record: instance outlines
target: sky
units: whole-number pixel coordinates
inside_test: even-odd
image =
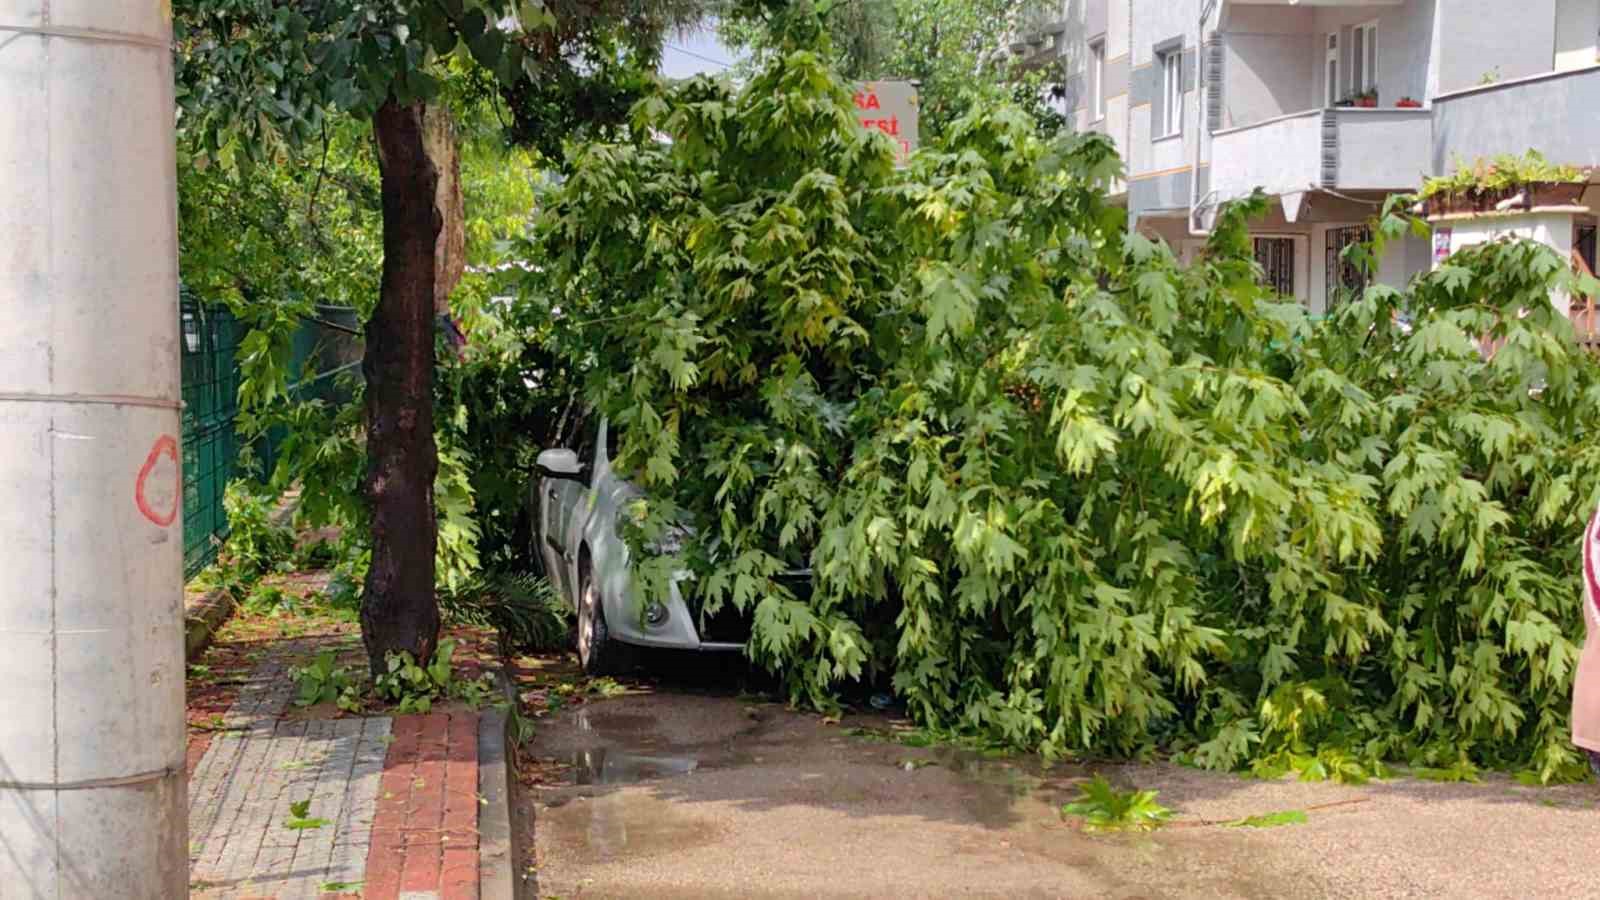
[[[714,23],[709,23],[692,33],[684,35],[669,35],[664,48],[660,72],[663,76],[674,79],[690,77],[697,74],[724,72],[735,63],[737,55],[718,41]]]

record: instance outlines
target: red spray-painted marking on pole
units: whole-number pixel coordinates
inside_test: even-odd
[[[162,527],[170,526],[176,519],[182,492],[175,485],[172,495],[170,508],[164,511],[158,511],[151,506],[146,496],[147,481],[163,454],[171,459],[175,470],[179,468],[179,460],[176,440],[170,435],[162,435],[154,444],[137,477],[135,493],[135,502],[142,515],[155,524]]]

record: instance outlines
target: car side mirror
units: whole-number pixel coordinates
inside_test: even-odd
[[[544,450],[539,453],[536,460],[536,468],[541,476],[552,479],[578,481],[583,480],[583,466],[577,455],[573,450],[562,448]]]

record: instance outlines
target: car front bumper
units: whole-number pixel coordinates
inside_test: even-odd
[[[702,623],[685,599],[682,585],[694,576],[686,571],[677,574],[670,585],[665,616],[654,625],[644,621],[629,578],[624,576],[627,583],[617,585],[620,590],[606,592],[606,596],[627,598],[617,610],[607,609],[607,624],[612,636],[626,643],[638,646],[707,652],[742,652],[745,648],[754,614],[754,608],[741,613],[729,603],[707,622]],[[784,580],[810,582],[811,570],[800,570],[778,576]]]

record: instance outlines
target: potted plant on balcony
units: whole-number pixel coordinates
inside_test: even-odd
[[[1514,209],[1526,210],[1538,206],[1563,206],[1577,203],[1587,186],[1590,172],[1573,166],[1552,164],[1536,151],[1530,150],[1523,156],[1501,155],[1487,161],[1479,157],[1470,167],[1459,163],[1451,174],[1426,180],[1420,193],[1427,215],[1495,211],[1508,200],[1515,200]]]
[[[1337,107],[1352,107],[1356,105],[1356,95],[1352,93],[1347,93],[1339,99],[1333,104]]]
[[[1378,104],[1378,93],[1376,88],[1370,88],[1358,93],[1354,95],[1354,105],[1359,108],[1376,108]]]
[[[1396,101],[1396,108],[1421,108],[1421,102],[1408,96],[1404,96]]]

